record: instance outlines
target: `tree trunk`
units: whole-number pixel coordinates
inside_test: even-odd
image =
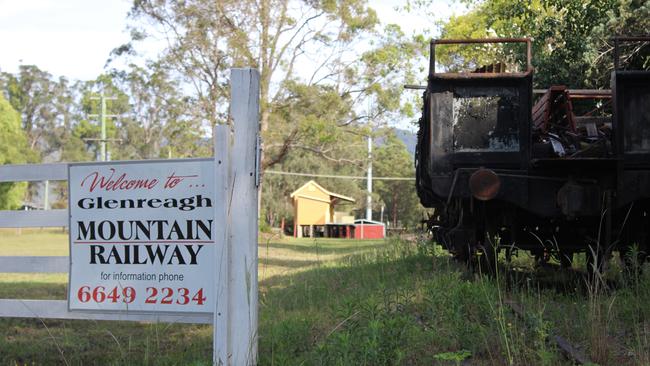
[[[397,217],[398,207],[397,202],[398,196],[396,192],[394,190],[393,193],[392,211],[393,227],[394,229],[397,225]]]

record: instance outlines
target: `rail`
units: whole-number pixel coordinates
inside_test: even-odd
[[[484,39],[435,39],[430,42],[430,54],[429,77],[432,77],[436,74],[435,69],[435,51],[436,45],[465,44],[478,44],[511,43],[526,43],[527,71],[525,72],[532,72],[533,68],[532,63],[532,43],[530,38],[488,38]]]
[[[643,42],[650,42],[650,36],[618,36],[611,39],[614,43],[614,70],[618,70],[620,66],[620,58],[619,47],[620,43]]]

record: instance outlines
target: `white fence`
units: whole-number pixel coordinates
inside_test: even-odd
[[[255,69],[233,69],[231,73],[231,98],[230,115],[233,126],[216,126],[215,131],[215,155],[216,193],[215,202],[228,202],[223,205],[217,204],[215,215],[216,229],[216,241],[220,248],[215,259],[218,276],[216,290],[216,310],[212,313],[142,313],[95,311],[69,311],[67,300],[0,299],[0,317],[25,318],[137,321],[214,324],[214,363],[218,365],[234,365],[255,364],[257,357],[257,296],[257,193],[259,161],[259,113],[259,75]],[[0,273],[68,273],[70,264],[69,257],[53,256],[0,256]],[[68,227],[69,214],[67,209],[50,210],[16,211],[0,211],[0,228],[55,227]],[[67,181],[68,168],[66,163],[51,164],[5,165],[0,167],[0,182],[49,181]]]

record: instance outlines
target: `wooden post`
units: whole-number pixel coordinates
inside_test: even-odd
[[[229,126],[221,125],[215,127],[214,132],[215,193],[215,243],[218,247],[216,251],[216,289],[215,296],[216,302],[213,325],[213,365],[230,365],[231,343],[231,324],[229,320],[229,297],[231,281],[230,275],[231,243],[229,239],[229,229],[230,225],[227,202],[230,195],[230,162],[231,158],[230,151],[232,134]]]
[[[228,276],[219,278],[217,288],[217,302],[215,311],[214,344],[214,356],[213,361],[215,365],[253,365],[257,364],[258,284],[257,264],[258,260],[258,208],[257,203],[259,179],[258,169],[259,127],[259,73],[253,69],[231,69],[231,94],[230,117],[232,130],[228,127],[215,127],[215,159],[217,179],[217,197],[224,195],[223,207],[216,207],[216,215],[217,241],[220,237],[226,242],[216,244],[225,247],[221,252],[229,254],[229,259],[224,260],[224,254],[217,255],[217,267],[220,276]],[[217,154],[228,157],[219,164],[220,158]],[[226,188],[218,186],[223,183],[227,179]],[[219,217],[226,219],[220,222]]]

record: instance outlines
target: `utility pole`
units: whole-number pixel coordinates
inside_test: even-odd
[[[367,183],[367,199],[366,220],[372,220],[372,196],[371,198],[372,192],[372,138],[370,134],[368,136],[368,160]]]
[[[92,114],[88,116],[92,118],[95,117],[99,117],[99,121],[101,126],[101,135],[99,139],[92,139],[94,138],[85,139],[83,140],[90,141],[100,141],[100,152],[99,161],[108,161],[109,157],[107,149],[107,141],[121,141],[121,139],[108,139],[106,133],[106,118],[115,118],[120,116],[113,114],[107,114],[106,107],[106,100],[116,100],[118,97],[109,96],[105,96],[103,90],[99,97],[90,97],[91,100],[100,100],[100,115]]]

